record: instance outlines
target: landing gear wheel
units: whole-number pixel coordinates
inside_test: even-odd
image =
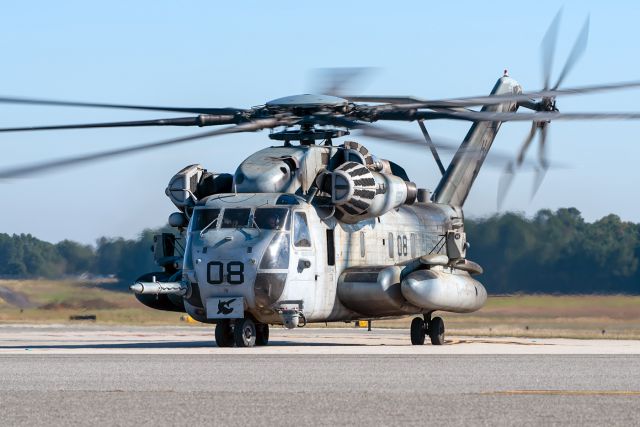
[[[429,335],[432,345],[443,345],[445,342],[445,328],[443,319],[439,317],[435,317],[430,321],[429,326]]]
[[[417,317],[412,320],[411,327],[411,341],[412,345],[423,345],[425,341],[426,330],[425,329],[425,323],[423,319],[419,317]]]
[[[242,319],[237,319],[235,323],[234,330],[234,340],[237,347],[253,347],[256,343],[256,326],[253,320],[249,318],[244,318]]]
[[[263,346],[268,344],[269,336],[269,325],[260,323],[256,325],[256,339],[255,344],[258,346]]]
[[[232,347],[234,343],[234,337],[232,328],[229,320],[222,320],[216,323],[215,333],[215,337],[216,343],[219,347]]]

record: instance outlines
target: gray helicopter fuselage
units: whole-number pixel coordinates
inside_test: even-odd
[[[186,300],[185,307],[188,313],[198,320],[207,321],[228,317],[218,310],[220,300],[242,302],[244,306],[240,316],[246,311],[263,323],[283,323],[281,312],[291,309],[299,311],[308,323],[388,316],[398,316],[448,308],[416,306],[403,299],[400,292],[402,270],[411,268],[411,261],[428,254],[446,254],[445,233],[461,221],[461,212],[448,206],[428,202],[402,206],[381,216],[352,224],[343,224],[327,214],[326,210],[309,203],[302,197],[279,193],[234,193],[211,196],[195,208],[188,232],[183,272],[192,284],[197,284],[200,304]],[[391,271],[384,295],[389,294],[398,304],[382,302],[378,310],[374,303],[362,311],[347,294],[347,306],[340,297],[341,287],[346,288],[344,272],[362,273],[362,268],[375,275],[388,266],[397,269],[395,280]],[[440,266],[432,266],[433,273],[463,279],[476,288],[474,301],[468,307],[448,307],[452,311],[472,311],[481,307],[487,297],[483,287],[465,272]],[[270,213],[276,211],[281,221],[277,228],[265,223]],[[200,218],[205,214],[214,224],[204,231]],[[231,222],[234,218],[240,218],[243,224]],[[376,283],[366,283],[367,287],[375,287]]]

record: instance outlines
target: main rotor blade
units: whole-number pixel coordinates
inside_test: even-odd
[[[583,54],[586,49],[587,43],[588,42],[589,26],[590,20],[588,16],[584,25],[575,42],[570,54],[558,79],[558,80],[552,89],[554,90],[558,88]]]
[[[359,79],[371,74],[375,69],[371,67],[346,67],[342,68],[322,68],[315,71],[315,93],[319,93],[328,95],[339,96],[346,90],[348,86],[352,86],[352,83]]]
[[[424,150],[425,146],[424,139],[378,126],[361,124],[356,129],[360,131],[362,136],[380,140],[393,144],[399,144],[417,148]],[[511,156],[491,150],[485,160],[486,165],[503,168],[505,164],[513,160]],[[441,138],[431,138],[434,147],[443,152],[456,153],[459,149],[460,143]],[[483,156],[483,151],[474,149],[469,149],[464,152],[472,155]],[[535,164],[532,162],[524,162],[525,166],[533,167]],[[554,163],[554,168],[558,166]]]
[[[287,124],[289,122],[274,118],[270,119],[258,120],[234,126],[193,135],[144,144],[137,146],[83,155],[51,161],[47,161],[0,170],[0,179],[5,178],[12,178],[37,174],[53,170],[85,163],[93,162],[134,153],[192,141],[204,138],[236,133],[257,131],[266,128],[272,128]]]
[[[230,124],[236,123],[236,117],[232,115],[198,115],[200,116],[163,119],[135,121],[94,123],[88,124],[54,125],[46,126],[15,127],[11,128],[0,128],[0,133],[7,132],[36,131],[47,130],[63,130],[76,129],[99,128],[132,127],[157,126],[206,126]]]
[[[103,108],[118,109],[127,109],[153,111],[157,111],[178,112],[200,114],[227,115],[231,115],[249,111],[249,110],[234,108],[201,108],[179,107],[144,106],[120,104],[81,102],[54,100],[49,100],[15,97],[0,97],[0,103],[36,105],[62,106],[77,107]]]
[[[476,106],[500,104],[506,102],[525,102],[539,98],[587,94],[640,87],[640,81],[625,82],[557,89],[544,90],[525,92],[518,94],[508,94],[455,98],[436,100],[428,100],[411,97],[387,96],[345,96],[346,99],[355,102],[374,102],[388,104],[392,105],[384,105],[377,107],[380,108],[439,108],[472,107]]]
[[[491,121],[495,122],[518,121],[546,121],[561,120],[565,121],[580,120],[640,120],[640,112],[633,112],[603,113],[599,112],[587,113],[536,112],[532,113],[498,112],[480,111],[453,111],[446,113],[417,112],[407,116],[406,120],[417,120],[422,118],[427,120],[437,118],[473,121]],[[400,117],[393,120],[402,120]]]
[[[427,103],[432,101],[408,96],[384,96],[372,95],[370,96],[345,96],[345,98],[352,102],[375,103],[405,104],[422,104]],[[434,102],[438,102],[435,99]]]
[[[563,9],[560,8],[544,36],[541,45],[542,62],[543,84],[544,90],[549,89],[553,60],[557,43],[557,39],[558,31]]]

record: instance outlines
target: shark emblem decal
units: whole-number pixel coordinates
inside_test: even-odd
[[[227,315],[233,312],[235,310],[231,307],[228,306],[236,300],[236,298],[235,298],[226,301],[220,300],[218,303],[218,310],[217,314],[220,314]]]

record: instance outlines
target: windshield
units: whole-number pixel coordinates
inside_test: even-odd
[[[220,213],[220,209],[196,209],[191,220],[192,224],[192,231],[199,231],[206,227],[216,219],[217,219]]]
[[[288,209],[284,208],[259,208],[255,210],[254,218],[255,223],[259,229],[279,230],[289,230],[289,222]]]
[[[249,222],[250,214],[251,210],[247,208],[240,209],[236,208],[230,209],[228,208],[224,210],[221,226],[221,228],[240,228],[249,226]]]

